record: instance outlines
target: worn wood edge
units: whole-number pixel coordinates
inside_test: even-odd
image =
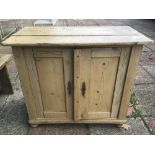
[[[71,36],[73,37],[67,36],[22,36],[24,37],[17,36],[13,36],[2,42],[2,45],[17,46],[66,46],[70,47],[75,46],[93,46],[112,45],[136,45],[134,44],[141,45],[151,43],[155,42],[154,41],[142,35],[143,36],[130,36],[132,37],[126,36],[86,36]]]
[[[91,48],[96,47],[96,48],[105,46],[109,47],[114,46],[130,46],[141,45],[145,45],[150,44],[150,41],[144,42],[138,42],[134,41],[136,42],[122,42],[124,43],[119,42],[105,43],[84,43],[86,44],[75,43],[71,44],[67,43],[65,44],[61,43],[63,44],[49,43],[33,43],[35,44],[29,43],[31,44],[27,43],[26,44],[24,43],[13,44],[9,43],[3,44],[3,46],[7,46],[22,47],[35,47],[37,46],[40,47],[38,46],[43,47],[50,47],[54,48],[58,47],[63,48],[80,48],[78,47],[83,48],[83,47],[86,48]],[[155,42],[151,42],[151,44],[153,43]]]
[[[68,120],[58,120],[42,119],[37,119],[33,120],[29,120],[29,123],[32,124],[68,124],[66,123],[71,124],[93,124],[91,123],[96,124],[124,124],[128,121],[126,120],[113,119],[97,120],[82,120],[78,121]]]
[[[130,98],[132,91],[135,77],[138,63],[140,58],[140,54],[141,56],[143,46],[133,46],[133,48],[131,50],[130,59],[129,57],[129,62],[128,66],[127,71],[125,82],[124,88],[123,90],[123,94],[122,96],[120,108],[118,118],[121,119],[125,119],[126,117],[128,106],[130,99]]]

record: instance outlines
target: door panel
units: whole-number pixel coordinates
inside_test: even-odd
[[[95,48],[91,49],[79,49],[75,50],[75,53],[74,60],[76,63],[74,67],[75,85],[74,99],[75,101],[75,110],[74,108],[75,113],[74,118],[75,116],[75,120],[86,119],[99,119],[110,118],[111,116],[114,92],[115,88],[116,79],[118,71],[118,67],[120,66],[120,57],[122,52],[122,48],[99,48],[93,49]],[[122,75],[122,79],[123,79],[125,75],[123,71]]]
[[[110,112],[111,108],[111,104],[108,103],[112,103],[113,91],[115,83],[115,79],[117,70],[118,62],[118,58],[116,57],[113,58],[93,58],[91,61],[91,71],[90,82],[91,80],[90,89],[90,98],[91,102],[89,102],[89,108],[90,112]]]
[[[38,48],[34,48],[33,51],[34,62],[37,73],[39,84],[41,100],[42,100],[43,110],[44,117],[57,120],[62,119],[72,119],[73,115],[73,109],[72,111],[73,105],[73,90],[70,90],[70,92],[68,92],[68,84],[69,82],[71,88],[73,84],[73,74],[72,69],[73,63],[72,61],[73,51],[68,49],[58,49]]]
[[[41,92],[43,105],[45,113],[46,112],[66,112],[65,95],[64,75],[63,66],[63,59],[61,58],[36,58],[35,60],[38,74]]]

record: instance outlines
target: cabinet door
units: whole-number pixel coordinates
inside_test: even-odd
[[[75,120],[94,119],[117,118],[119,107],[121,100],[121,95],[123,90],[123,86],[129,57],[130,49],[128,48],[120,48],[101,48],[83,49],[79,49],[75,50],[74,61],[74,86],[75,90],[74,95],[75,104],[74,109],[75,114],[74,116]]]
[[[31,76],[34,79],[31,79],[34,90],[32,91],[36,91],[37,101],[40,96],[40,100],[42,107],[43,113],[43,117],[53,119],[55,120],[72,119],[73,113],[72,108],[73,100],[72,102],[73,90],[73,74],[72,70],[73,62],[72,63],[73,57],[73,51],[69,49],[61,49],[39,48],[34,48],[32,53],[27,53],[27,59],[29,59],[29,62],[27,61],[33,67],[29,67]],[[34,82],[37,81],[39,82]]]

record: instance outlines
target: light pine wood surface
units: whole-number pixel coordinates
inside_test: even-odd
[[[132,28],[128,26],[81,26],[83,27],[78,26],[78,27],[43,27],[26,27],[23,29],[12,35],[15,36],[33,36],[31,35],[37,36],[41,35],[42,36],[49,36],[56,35],[61,36],[65,35],[72,36],[76,35],[78,36],[82,35],[93,36],[91,35],[98,36],[107,35],[124,36],[141,35],[143,35],[142,34]]]
[[[131,48],[127,47],[126,48],[122,48],[121,51],[119,63],[117,75],[116,80],[113,97],[113,102],[111,112],[111,117],[117,118],[119,110],[121,99],[122,94],[125,81],[127,66],[128,68],[128,64],[130,53]]]
[[[133,86],[134,80],[136,73],[137,67],[139,60],[142,50],[142,46],[134,46],[131,51],[129,63],[127,70],[127,73],[125,81],[124,88],[122,96],[121,104],[119,113],[119,117],[118,118],[123,119],[127,118],[126,117],[127,110],[130,99],[130,96],[132,92],[132,88]]]
[[[91,49],[79,49],[75,50],[75,57],[74,59],[76,63],[74,64],[76,72],[74,73],[75,79],[75,94],[74,98],[75,102],[75,119],[99,119],[108,118],[112,117],[117,118],[119,109],[122,91],[123,91],[124,81],[126,75],[126,71],[128,63],[130,51],[130,48],[93,48]],[[83,81],[86,86],[85,96],[82,95],[82,85]]]
[[[85,27],[48,27],[44,28],[40,27],[27,27],[21,30],[13,35],[9,38],[2,42],[3,45],[20,46],[92,46],[113,45],[128,45],[141,44],[145,44],[151,42],[152,42],[152,40],[135,30],[130,27],[126,26],[89,26]]]
[[[32,67],[29,69],[29,73],[32,81],[32,87],[34,93],[35,93],[37,106],[39,106],[38,109],[39,112],[43,113],[43,114],[45,118],[58,119],[70,119],[73,117],[72,106],[73,103],[72,98],[73,95],[68,93],[68,83],[70,82],[71,85],[73,85],[72,76],[72,57],[73,53],[71,49],[48,49],[44,48],[40,49],[36,48],[32,48],[33,52],[30,51],[28,52],[25,51],[25,55],[27,55],[26,59],[28,59],[27,61],[27,65]],[[71,93],[73,93],[73,90],[71,90]]]

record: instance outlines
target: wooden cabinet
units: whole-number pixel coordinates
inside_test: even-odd
[[[63,123],[107,123],[122,124],[126,122],[126,114],[136,71],[136,67],[138,63],[143,44],[152,41],[130,27],[123,27],[82,27],[78,28],[74,27],[32,28],[26,28],[18,32],[2,43],[4,44],[12,46],[14,56],[18,69],[22,87],[28,111],[30,124]]]

